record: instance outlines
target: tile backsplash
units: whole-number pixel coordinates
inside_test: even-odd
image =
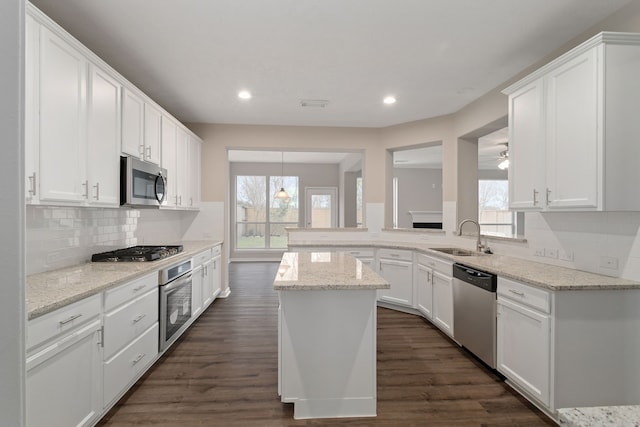
[[[26,209],[26,245],[27,275],[64,267],[89,261],[93,253],[140,244],[166,244],[181,240],[184,233],[184,218],[195,216],[195,212],[174,211],[153,209],[131,209],[121,208],[117,209],[35,206],[28,205]]]

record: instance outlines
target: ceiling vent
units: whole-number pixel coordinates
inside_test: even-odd
[[[301,108],[302,107],[309,107],[324,108],[328,105],[329,101],[329,100],[306,99],[304,99],[300,101]]]

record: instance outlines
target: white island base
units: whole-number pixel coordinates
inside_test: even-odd
[[[376,289],[388,287],[387,283],[368,267],[347,254],[331,254],[332,259],[338,264],[311,265],[317,269],[315,279],[326,282],[324,286],[312,283],[311,276],[303,276],[314,271],[305,270],[298,261],[305,257],[309,262],[311,253],[286,253],[274,286],[279,292],[279,392],[282,402],[294,403],[294,419],[345,417],[374,417],[376,413]],[[353,276],[342,281],[326,277],[327,272],[340,273],[353,272]],[[288,281],[283,277],[294,269],[297,279]],[[296,266],[291,264],[295,258]],[[288,260],[289,265],[282,268]]]

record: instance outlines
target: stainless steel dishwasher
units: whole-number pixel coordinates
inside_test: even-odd
[[[454,337],[456,341],[475,355],[492,368],[496,369],[496,300],[497,276],[456,263],[453,267],[453,277]]]

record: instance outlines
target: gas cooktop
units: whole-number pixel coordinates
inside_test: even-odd
[[[91,262],[142,262],[153,261],[166,258],[170,256],[174,255],[183,251],[183,245],[166,245],[164,246],[137,246],[100,253],[92,255]]]

